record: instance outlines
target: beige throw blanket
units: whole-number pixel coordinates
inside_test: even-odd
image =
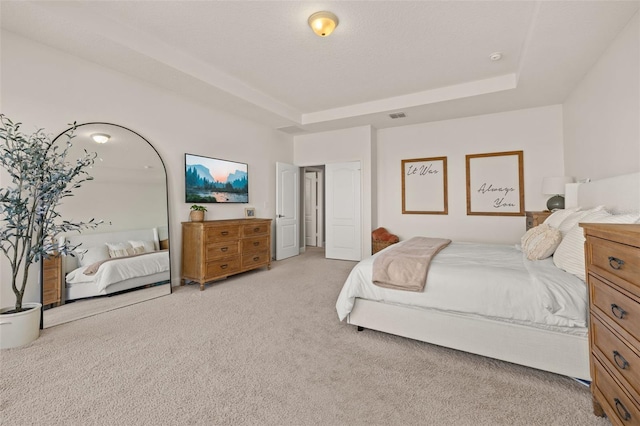
[[[393,289],[419,292],[423,290],[426,283],[428,269],[432,258],[445,247],[450,244],[451,240],[447,239],[420,237],[414,237],[401,244],[394,245],[384,251],[374,259],[373,268],[373,283],[381,287]]]

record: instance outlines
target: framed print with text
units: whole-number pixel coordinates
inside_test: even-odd
[[[448,214],[447,175],[447,157],[434,157],[432,158],[411,159],[401,160],[402,180],[402,214]]]
[[[487,215],[524,216],[524,186],[523,163],[523,151],[506,152],[466,155],[466,164],[467,215]]]

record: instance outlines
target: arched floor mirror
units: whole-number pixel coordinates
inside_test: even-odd
[[[116,124],[93,122],[77,125],[67,161],[81,157],[84,150],[97,153],[95,163],[88,171],[93,180],[84,183],[73,192],[73,196],[64,198],[58,209],[62,220],[87,221],[93,219],[103,221],[97,228],[60,236],[73,246],[78,245],[73,256],[59,256],[43,260],[41,279],[44,328],[105,312],[171,293],[167,180],[164,163],[151,143],[134,131]],[[54,140],[59,143],[66,143],[67,139],[62,137],[66,130]]]

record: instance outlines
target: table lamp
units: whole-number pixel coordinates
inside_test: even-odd
[[[547,202],[547,210],[552,211],[560,209],[564,209],[565,202],[564,204],[565,185],[574,181],[573,177],[567,177],[564,176],[560,177],[544,177],[542,184],[542,193],[546,195],[554,195]]]

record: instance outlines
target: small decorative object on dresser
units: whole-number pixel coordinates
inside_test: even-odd
[[[181,285],[185,285],[185,280],[194,281],[200,283],[200,290],[204,290],[205,283],[239,273],[262,267],[271,268],[271,219],[246,218],[242,219],[221,220],[197,222],[182,222],[182,254]]]
[[[205,216],[205,212],[207,211],[207,208],[203,206],[199,205],[192,205],[190,208],[190,221],[195,222],[199,222],[203,221]]]
[[[553,213],[550,211],[526,211],[526,231],[541,224]]]
[[[247,207],[246,209],[245,207],[245,217],[250,218],[256,217],[255,216],[255,208],[251,207]]]
[[[590,300],[590,337],[592,389],[594,414],[600,416],[607,415],[613,425],[640,425],[640,224],[591,224],[581,224],[586,238],[585,249],[586,270]]]

